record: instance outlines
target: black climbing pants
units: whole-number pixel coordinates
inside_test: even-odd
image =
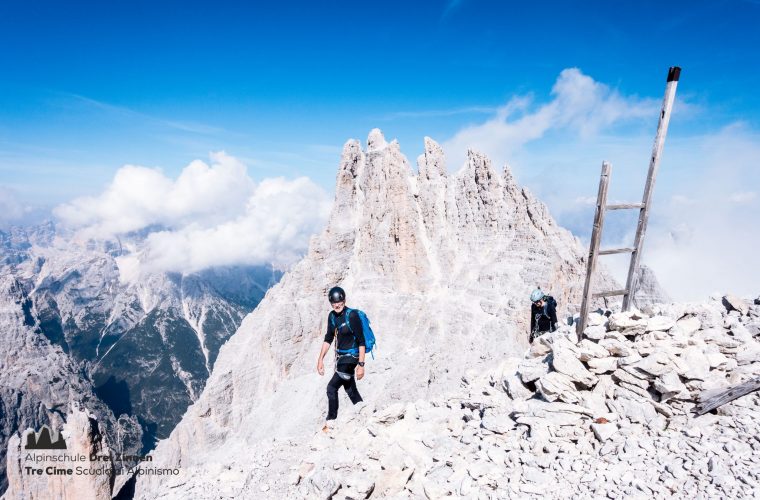
[[[337,418],[339,403],[338,391],[340,387],[344,387],[347,394],[353,404],[356,404],[362,401],[361,396],[358,391],[354,374],[356,364],[338,364],[337,369],[327,386],[328,410],[327,420],[333,420]],[[344,380],[337,372],[345,373],[351,376],[348,380]]]

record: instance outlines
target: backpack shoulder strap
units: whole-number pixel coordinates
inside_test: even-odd
[[[352,328],[350,324],[350,315],[352,311],[353,310],[347,307],[346,308],[346,325],[348,326],[349,330],[352,334],[354,333]]]

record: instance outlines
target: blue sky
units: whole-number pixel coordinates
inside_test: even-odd
[[[11,0],[0,4],[0,193],[0,206],[47,207],[102,192],[125,163],[160,168],[169,177],[176,177],[190,162],[221,150],[244,162],[252,179],[308,177],[331,193],[341,146],[349,138],[363,139],[374,126],[397,139],[413,164],[425,135],[458,150],[446,152],[457,162],[468,129],[499,165],[509,160],[519,180],[543,197],[559,220],[582,237],[587,235],[589,208],[583,197],[594,196],[602,159],[614,162],[612,197],[639,198],[656,122],[656,115],[668,66],[681,65],[683,73],[657,191],[664,233],[687,222],[671,217],[680,202],[704,204],[735,197],[739,215],[757,211],[760,176],[756,148],[760,118],[760,1],[621,2],[515,2],[469,0],[414,2],[48,2]],[[541,108],[563,98],[556,90],[564,71],[575,68],[576,84],[586,78],[601,86],[600,99],[614,108],[611,119],[589,125],[600,108],[592,105],[578,120],[560,126],[549,122],[536,137],[513,140],[507,149],[496,145],[505,139],[487,125],[503,112],[507,123],[540,115]],[[724,192],[707,201],[704,194],[717,173],[724,180]],[[734,154],[741,159],[740,166],[706,161]],[[611,238],[625,238],[626,221],[612,227]],[[753,239],[759,233],[756,222],[748,230]]]

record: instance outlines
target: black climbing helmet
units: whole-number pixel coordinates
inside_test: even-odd
[[[341,288],[336,286],[330,289],[328,293],[328,298],[330,303],[335,303],[345,301],[346,296],[345,291]]]

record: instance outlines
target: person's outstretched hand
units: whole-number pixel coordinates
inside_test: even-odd
[[[323,360],[319,360],[317,364],[317,371],[320,376],[323,376],[324,374],[324,365],[322,361]]]
[[[361,380],[363,377],[365,373],[365,371],[364,367],[358,366],[357,365],[356,372],[356,376],[357,380]]]

